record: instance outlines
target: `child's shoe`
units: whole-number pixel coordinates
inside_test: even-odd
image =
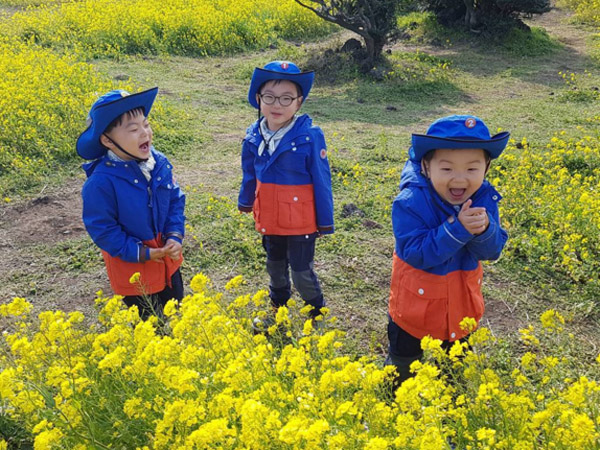
[[[258,317],[254,317],[252,324],[252,330],[254,335],[262,334],[266,335],[269,328],[276,324],[275,319],[272,315],[268,315],[262,319]]]

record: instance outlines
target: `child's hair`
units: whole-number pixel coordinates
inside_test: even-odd
[[[422,173],[428,178],[429,178],[428,167],[437,149],[435,149],[428,151],[422,158],[422,162],[426,163],[427,165]],[[489,168],[491,161],[491,157],[488,151],[484,150],[483,149],[486,165],[486,174],[489,169]]]
[[[423,162],[430,163],[437,149],[433,149],[433,150],[428,151],[422,158]],[[484,153],[486,164],[489,164],[491,160],[491,157],[488,151],[484,150]]]
[[[276,79],[271,79],[273,80],[268,80],[261,85],[258,90],[258,94],[262,94],[262,91],[266,84],[271,82],[274,84],[272,85],[277,85],[281,83],[283,81],[288,81],[292,82],[295,86],[297,91],[297,94],[299,97],[304,95],[303,94],[302,89],[299,84],[295,82],[290,80]]]
[[[121,125],[125,116],[127,116],[128,119],[139,116],[140,114],[144,116],[145,112],[143,108],[139,107],[140,108],[135,108],[124,113],[120,115],[111,122],[106,128],[104,134],[109,132],[116,127]]]

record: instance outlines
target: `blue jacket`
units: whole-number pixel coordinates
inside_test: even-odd
[[[334,232],[333,202],[331,183],[331,176],[324,136],[320,128],[312,125],[312,119],[306,114],[299,117],[293,127],[286,133],[271,156],[266,149],[260,157],[257,151],[262,140],[258,120],[248,128],[242,146],[242,165],[243,177],[238,200],[239,209],[245,211],[253,210],[257,230],[264,234],[277,235],[296,235],[312,233],[318,230],[325,234]]]
[[[96,245],[113,257],[117,257],[126,262],[137,262],[144,259],[144,255],[139,256],[144,242],[157,238],[160,232],[164,238],[169,235],[183,237],[185,230],[184,226],[185,218],[184,214],[185,196],[173,176],[172,165],[162,153],[152,149],[156,163],[149,183],[146,179],[135,161],[120,162],[114,161],[105,156],[82,166],[88,177],[82,189],[83,205],[83,221],[88,232]]]
[[[466,316],[479,320],[483,312],[483,301],[480,288],[482,277],[480,261],[498,259],[508,237],[499,222],[498,201],[502,198],[489,182],[485,181],[472,197],[472,207],[485,207],[489,218],[489,225],[486,231],[476,236],[468,232],[457,218],[461,206],[454,206],[446,202],[436,193],[429,180],[422,175],[420,163],[408,160],[401,175],[400,192],[393,203],[392,218],[395,240],[395,252],[390,303],[390,314],[396,323],[420,339],[427,334],[440,339],[454,340],[464,335],[457,324]]]

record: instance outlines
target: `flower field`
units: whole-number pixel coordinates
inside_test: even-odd
[[[587,23],[600,25],[600,2],[597,0],[560,0],[560,4],[568,7],[572,9],[576,14],[579,19]]]
[[[526,141],[519,143],[519,148],[511,145],[505,154],[492,168],[489,176],[504,197],[501,207],[501,213],[511,238],[505,251],[507,257],[526,261],[526,271],[533,264],[539,269],[567,275],[575,286],[584,286],[594,299],[600,292],[600,282],[598,276],[600,272],[600,199],[598,195],[600,188],[600,136],[596,134],[567,139],[559,132],[544,149],[532,149]],[[581,308],[590,312],[597,307],[597,303],[592,301]]]
[[[503,346],[484,327],[470,335],[469,345],[456,343],[448,354],[440,348],[440,341],[424,339],[422,345],[428,356],[425,362],[412,365],[417,375],[393,393],[390,369],[382,369],[369,357],[355,358],[345,354],[343,333],[335,329],[335,318],[324,318],[318,328],[293,301],[278,311],[275,323],[265,335],[252,335],[251,320],[269,313],[267,291],[243,295],[240,276],[228,282],[224,293],[214,291],[208,278],[199,273],[190,283],[194,293],[184,299],[178,310],[172,301],[165,309],[166,323],[139,320],[136,307],[125,311],[119,297],[107,298],[98,293],[99,325],[85,327],[82,313],[44,312],[36,319],[30,315],[31,305],[19,297],[0,307],[1,317],[10,324],[4,335],[5,349],[0,358],[0,414],[16,428],[34,435],[35,449],[84,449],[107,448],[138,449],[356,449],[443,449],[454,443],[458,448],[497,449],[592,449],[600,445],[600,386],[567,356],[576,351],[574,337],[563,331],[564,318],[552,309],[543,314],[539,324],[520,331],[526,351],[520,358],[503,354]],[[467,319],[464,327],[474,326]]]
[[[323,36],[331,32],[332,27],[292,1],[272,2],[265,0],[244,0],[233,2],[226,0],[169,0],[151,3],[140,0],[85,0],[59,3],[52,1],[38,8],[16,13],[10,20],[9,32],[23,38],[33,37],[37,43],[58,48],[67,48],[87,56],[118,56],[124,54],[167,54],[199,56],[229,53],[268,46],[278,39],[306,38]]]
[[[18,180],[36,181],[48,174],[54,161],[64,161],[73,158],[73,143],[85,119],[86,110],[81,106],[90,104],[96,96],[95,92],[110,90],[114,85],[97,73],[93,66],[69,56],[60,56],[46,49],[0,36],[0,89],[3,93],[0,97],[0,174]]]

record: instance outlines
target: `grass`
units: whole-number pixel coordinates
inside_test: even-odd
[[[597,63],[584,52],[575,54],[563,46],[550,34],[535,28],[530,43],[520,33],[509,37],[505,46],[476,45],[459,33],[443,35],[442,45],[429,45],[426,37],[398,44],[391,49],[390,63],[407,72],[379,82],[359,77],[348,68],[337,81],[318,77],[315,87],[303,108],[325,132],[331,156],[334,183],[336,234],[318,240],[315,266],[333,313],[341,318],[340,325],[348,331],[356,352],[374,351],[384,354],[386,345],[385,328],[393,245],[389,211],[409,145],[411,132],[424,132],[431,121],[446,114],[469,112],[485,119],[492,129],[508,129],[518,142],[524,137],[534,146],[544,146],[558,130],[575,135],[577,125],[599,131],[585,120],[597,113],[597,98],[570,99],[571,88],[558,73],[565,64],[578,73],[590,71],[585,83],[600,85]],[[290,56],[306,66],[315,50],[337,45],[350,35],[340,33],[323,42],[299,47],[287,43],[275,49],[229,57],[194,58],[178,57],[136,57],[92,62],[111,77],[130,77],[143,87],[161,86],[161,98],[170,106],[173,123],[156,130],[156,146],[174,161],[178,178],[188,195],[187,216],[190,227],[185,251],[184,278],[189,279],[195,273],[202,270],[220,285],[241,272],[248,281],[248,290],[267,287],[264,254],[250,217],[236,213],[237,191],[241,177],[239,165],[240,142],[246,128],[257,116],[246,100],[248,84],[253,68],[283,56]],[[567,307],[578,304],[568,280],[534,269],[526,273],[523,262],[504,260],[487,267],[486,295],[489,301],[489,325],[499,334],[515,335],[518,325],[552,305]],[[102,273],[101,262],[84,238],[57,245],[50,244],[33,249],[33,255],[48,264],[57,263],[72,276],[85,272]],[[50,190],[70,181],[79,161],[74,161],[49,178]],[[22,283],[36,279],[30,275],[2,281],[9,286],[3,292],[16,291]],[[585,311],[571,307],[574,324],[589,324]],[[423,81],[423,75],[447,61],[449,67],[432,79]],[[343,217],[344,205],[354,204],[363,214]],[[414,57],[417,50],[428,57]],[[23,195],[34,196],[37,190]]]

